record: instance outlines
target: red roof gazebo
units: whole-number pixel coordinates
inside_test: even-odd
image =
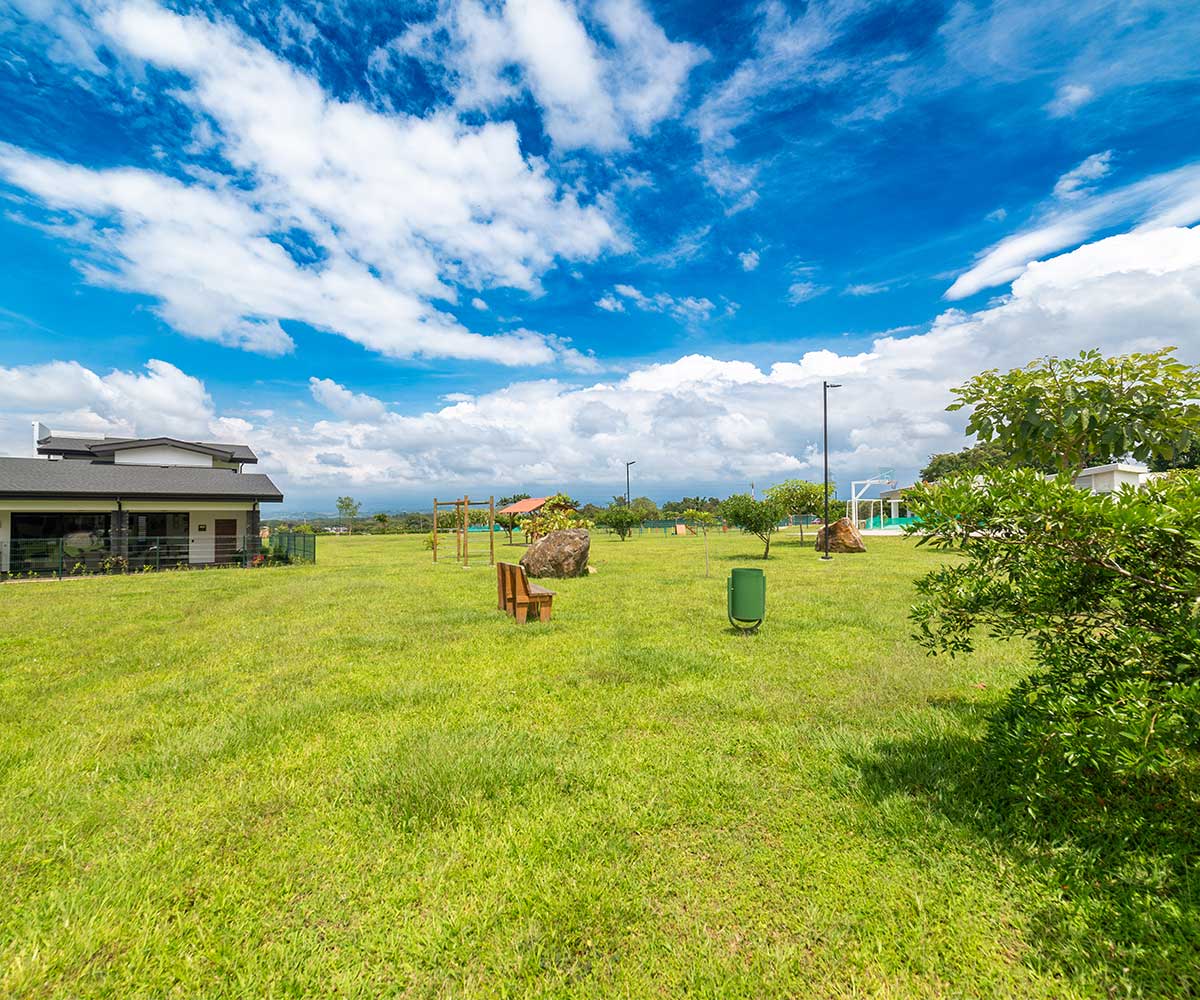
[[[544,497],[540,498],[529,498],[512,503],[496,511],[496,515],[521,514],[531,513],[537,511],[545,504],[548,498]]]

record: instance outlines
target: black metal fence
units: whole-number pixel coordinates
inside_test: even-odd
[[[316,562],[316,535],[302,532],[292,532],[272,531],[266,544],[269,552],[278,557],[286,557],[288,561]]]
[[[292,556],[266,549],[257,535],[235,536],[213,535],[211,542],[198,549],[187,536],[156,536],[130,537],[122,544],[110,536],[81,532],[54,538],[16,538],[0,545],[0,577],[65,577],[227,566],[237,567],[258,566],[270,562],[292,561]],[[315,559],[315,544],[304,558]]]

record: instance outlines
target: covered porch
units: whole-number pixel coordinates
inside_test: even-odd
[[[202,566],[244,564],[260,551],[258,502],[254,501],[64,500],[0,500],[0,574],[61,576]]]

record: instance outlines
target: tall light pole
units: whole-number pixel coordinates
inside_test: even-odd
[[[631,502],[630,491],[630,474],[629,470],[631,465],[636,464],[636,460],[625,462],[627,483],[626,494],[626,503],[628,508]]]
[[[829,548],[830,541],[829,528],[829,473],[828,450],[828,411],[827,398],[829,389],[841,387],[841,385],[823,381],[823,446],[824,468],[824,516],[823,520],[824,546],[824,553],[821,558],[826,561],[831,559]]]

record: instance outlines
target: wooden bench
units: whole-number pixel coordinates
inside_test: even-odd
[[[529,582],[523,567],[518,564],[499,562],[497,568],[498,608],[515,617],[518,623],[522,624],[526,622],[530,609],[536,609],[540,622],[550,621],[554,592]]]

